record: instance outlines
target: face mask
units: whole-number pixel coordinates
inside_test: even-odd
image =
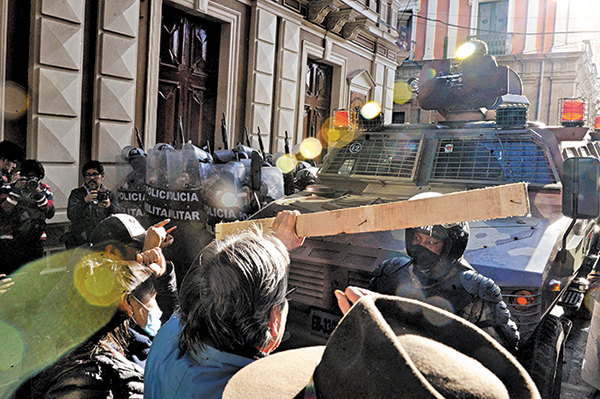
[[[160,318],[162,315],[162,311],[158,308],[150,308],[148,311],[148,318],[146,326],[143,328],[150,336],[154,337],[157,333],[162,324]]]
[[[155,307],[149,308],[143,304],[140,300],[133,296],[134,299],[143,307],[147,310],[148,314],[146,325],[145,327],[141,327],[151,336],[154,337],[157,333],[162,324],[160,317],[162,316],[162,312],[159,308]]]
[[[420,245],[416,245],[411,249],[411,254],[413,258],[414,264],[418,266],[421,270],[427,271],[433,268],[438,264],[440,260],[440,256],[436,254],[424,247]]]

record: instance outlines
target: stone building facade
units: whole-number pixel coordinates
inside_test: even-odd
[[[287,131],[293,145],[310,136],[318,137],[333,109],[347,108],[352,101],[376,101],[382,104],[387,120],[391,120],[395,74],[400,50],[397,45],[398,0],[345,0],[321,1],[275,0],[39,0],[24,2],[17,0],[0,0],[0,58],[1,106],[8,114],[0,126],[0,138],[14,140],[25,147],[27,155],[43,162],[47,171],[46,181],[54,191],[57,213],[52,222],[65,222],[67,197],[71,189],[81,184],[80,166],[91,158],[107,163],[107,185],[115,184],[115,164],[123,146],[137,144],[135,132],[139,132],[146,150],[161,142],[179,144],[182,125],[184,140],[215,149],[225,147],[220,125],[226,125],[226,138],[230,146],[242,140],[245,128],[256,146],[259,130],[268,152],[283,150],[283,139]]]

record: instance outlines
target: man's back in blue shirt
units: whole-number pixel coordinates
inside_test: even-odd
[[[220,351],[205,344],[203,350],[196,354],[190,352],[181,357],[177,342],[177,336],[180,330],[179,317],[174,316],[160,329],[152,344],[146,365],[145,373],[144,394],[144,399],[190,399],[194,398],[211,399],[220,399],[226,384],[233,375],[240,369],[253,361],[252,359]]]

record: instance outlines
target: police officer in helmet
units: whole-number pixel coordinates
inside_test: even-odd
[[[448,310],[468,320],[481,328],[510,350],[516,349],[519,341],[519,332],[502,297],[500,289],[493,280],[478,273],[463,257],[469,238],[469,228],[467,223],[458,223],[450,225],[436,225],[413,228],[405,230],[406,247],[407,253],[412,259],[401,257],[386,260],[376,268],[369,288],[380,293],[417,299]]]

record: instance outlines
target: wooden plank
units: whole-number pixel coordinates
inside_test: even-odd
[[[430,225],[529,215],[530,209],[526,183],[516,183],[505,185],[453,193],[441,196],[407,201],[403,201],[305,214],[300,215],[297,220],[296,229],[299,237],[323,236],[400,229]],[[215,228],[217,240],[249,228],[254,224],[261,225],[264,232],[270,233],[275,217],[247,221],[217,224]]]

